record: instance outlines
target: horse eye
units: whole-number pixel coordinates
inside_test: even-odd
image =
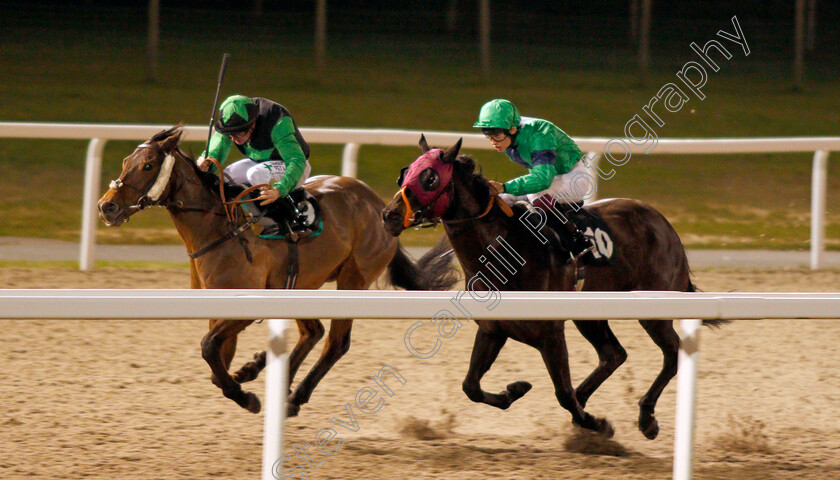
[[[149,163],[145,163],[142,169],[147,171],[152,169],[152,165]]]
[[[420,182],[423,189],[427,191],[432,191],[437,190],[440,184],[440,178],[436,170],[430,168],[426,168],[420,175]]]

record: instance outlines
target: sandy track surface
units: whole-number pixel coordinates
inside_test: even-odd
[[[424,360],[409,355],[402,341],[411,321],[359,321],[355,323],[350,351],[328,375],[298,416],[287,423],[287,451],[309,444],[310,465],[301,455],[286,462],[289,478],[302,478],[303,468],[311,479],[468,478],[670,478],[673,444],[675,381],[663,393],[656,412],[662,429],[658,439],[647,441],[636,428],[637,403],[662,364],[660,353],[636,322],[613,322],[614,331],[629,353],[629,360],[594,394],[586,409],[615,423],[616,436],[610,441],[578,431],[556,401],[548,375],[536,350],[509,341],[483,382],[484,389],[495,393],[514,380],[529,380],[535,388],[506,411],[470,402],[461,391],[476,326],[468,323],[431,358]],[[262,415],[249,414],[224,397],[209,381],[209,369],[200,356],[199,342],[207,327],[204,321],[1,321],[0,325],[0,479],[56,478],[159,479],[191,478],[258,479],[261,459]],[[702,332],[695,467],[696,479],[840,478],[840,374],[836,367],[840,358],[840,321],[745,321]],[[187,288],[188,272],[183,269],[79,272],[71,269],[0,268],[0,284],[5,288]],[[698,270],[696,283],[707,291],[838,291],[840,272],[713,270]],[[345,408],[362,388],[375,385],[371,379],[385,364],[395,367],[406,381],[403,385],[388,376],[394,394],[376,414],[364,415],[352,406],[358,426],[355,433],[330,421],[334,418],[350,421]],[[594,351],[570,325],[567,331],[574,384],[582,380],[598,362]],[[235,363],[236,368],[265,346],[266,325],[253,325],[242,334]],[[333,455],[322,455],[313,444],[316,433],[324,427],[334,427],[343,443]],[[246,387],[264,398],[264,383],[260,378]],[[434,336],[416,335],[415,342],[432,347]],[[300,371],[308,371],[317,356],[319,345]],[[338,448],[336,438],[326,447]]]

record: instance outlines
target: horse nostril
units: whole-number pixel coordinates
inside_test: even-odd
[[[116,211],[117,207],[114,203],[110,202],[106,202],[106,203],[100,205],[100,211],[103,213],[108,214],[112,213]]]
[[[396,212],[392,211],[383,212],[383,221],[388,224],[395,225],[399,224],[402,220],[400,215]]]

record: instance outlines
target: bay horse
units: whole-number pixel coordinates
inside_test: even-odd
[[[578,271],[568,253],[543,242],[519,220],[523,209],[503,204],[481,173],[475,173],[475,161],[467,155],[459,155],[461,140],[447,150],[431,149],[422,136],[419,144],[423,155],[416,160],[399,182],[402,188],[381,214],[385,228],[397,237],[405,228],[424,222],[441,222],[463,268],[468,287],[479,277],[484,289],[491,290],[488,281],[498,290],[561,291],[574,290]],[[607,321],[574,321],[575,326],[598,353],[599,365],[575,390],[571,383],[563,320],[555,321],[479,321],[468,371],[462,389],[471,400],[505,409],[530,390],[531,384],[524,381],[513,382],[498,395],[482,391],[480,383],[509,337],[538,349],[552,379],[559,404],[570,412],[574,423],[609,436],[615,431],[606,419],[593,417],[583,409],[591,395],[627,359],[627,353],[611,330]],[[593,203],[583,208],[598,215],[610,228],[614,245],[612,264],[604,266],[587,266],[584,291],[666,290],[677,291],[695,291],[683,245],[667,219],[652,207],[636,200],[610,199]],[[641,325],[663,353],[664,361],[661,371],[640,401],[639,428],[648,439],[655,439],[660,428],[654,414],[656,402],[667,384],[676,374],[680,341],[671,321],[640,319]],[[520,261],[512,266],[522,269],[512,275],[497,264],[495,272],[479,271],[489,265],[487,247],[494,245],[499,253],[500,238],[508,249],[521,256]]]
[[[243,216],[229,223],[219,190],[219,176],[199,170],[193,160],[179,148],[183,128],[179,125],[155,134],[123,160],[122,172],[98,202],[99,216],[108,226],[118,226],[128,221],[131,215],[153,204],[166,207],[191,258],[191,288],[284,289],[287,278],[290,248],[286,241],[261,239],[252,232]],[[319,176],[310,179],[304,187],[320,204],[323,231],[318,237],[299,240],[300,271],[295,288],[317,289],[329,281],[336,281],[338,289],[367,289],[387,268],[392,284],[406,289],[447,290],[458,280],[450,266],[451,254],[441,254],[449,246],[443,243],[415,263],[406,255],[396,240],[382,228],[378,215],[385,204],[364,182],[349,177]],[[211,379],[226,396],[253,413],[259,413],[260,402],[254,393],[243,391],[240,384],[255,379],[265,365],[265,352],[257,352],[254,359],[232,375],[227,373],[236,349],[237,335],[255,320],[222,320],[210,320],[210,329],[201,342],[202,356],[212,370]],[[289,397],[289,415],[294,416],[309,399],[316,386],[331,368],[349,350],[352,319],[333,319],[320,358]],[[289,386],[304,359],[323,336],[326,329],[319,320],[297,320],[300,337],[291,354],[289,362]],[[232,232],[239,232],[237,241],[233,241]]]

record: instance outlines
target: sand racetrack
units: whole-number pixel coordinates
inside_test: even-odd
[[[636,322],[612,322],[613,328],[630,357],[590,400],[586,410],[612,420],[617,434],[609,441],[576,430],[557,401],[538,352],[510,340],[482,384],[491,393],[520,378],[532,382],[534,389],[505,412],[469,401],[461,390],[476,326],[470,322],[443,343],[437,355],[425,361],[409,355],[402,341],[411,321],[356,321],[350,351],[325,378],[299,416],[287,422],[287,452],[309,443],[310,465],[301,456],[285,462],[288,477],[319,479],[440,478],[472,478],[663,479],[671,476],[676,381],[670,384],[658,403],[659,438],[650,442],[636,429],[637,402],[658,372],[662,356]],[[251,415],[224,397],[209,381],[209,369],[201,358],[199,342],[206,329],[205,321],[19,321],[0,321],[0,479],[60,478],[144,479],[257,479],[261,463],[263,415]],[[744,321],[702,332],[695,475],[696,479],[840,478],[840,321]],[[187,288],[187,270],[118,270],[111,267],[85,273],[67,268],[0,268],[1,288]],[[706,291],[838,291],[840,272],[699,270],[695,282]],[[389,382],[395,393],[376,414],[363,415],[353,406],[359,430],[355,433],[331,423],[330,418],[348,419],[345,407],[384,365],[396,367],[407,383]],[[566,328],[575,385],[593,369],[598,357],[570,324]],[[240,338],[236,369],[265,345],[265,324],[250,326]],[[316,432],[325,427],[335,427],[343,443],[338,451],[326,457],[313,446]],[[264,398],[264,384],[261,378],[245,387]],[[434,336],[416,335],[416,343],[432,347]],[[308,371],[320,350],[320,344],[300,370]]]

